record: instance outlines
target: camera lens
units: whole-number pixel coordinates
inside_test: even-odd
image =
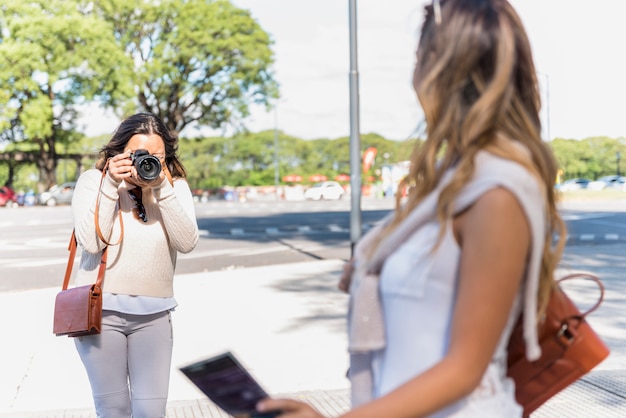
[[[136,157],[134,161],[134,165],[136,169],[137,173],[139,177],[146,181],[150,181],[154,180],[159,177],[161,170],[161,165],[159,159],[151,155],[141,155]]]

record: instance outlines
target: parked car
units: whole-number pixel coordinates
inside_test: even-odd
[[[317,183],[305,190],[304,195],[305,199],[318,200],[324,199],[325,200],[337,200],[342,198],[345,192],[342,186],[338,182],[332,181],[327,181],[323,182]]]
[[[56,185],[51,187],[48,191],[44,192],[39,195],[39,204],[44,205],[50,206],[54,206],[58,204],[70,204],[72,199],[75,186],[77,182],[68,182],[60,185]]]
[[[38,198],[36,194],[35,194],[33,190],[29,190],[25,192],[20,190],[17,194],[17,202],[19,206],[33,206],[37,204],[37,200]]]
[[[616,180],[607,185],[607,188],[617,189],[619,190],[626,191],[626,177],[622,176]]]
[[[624,181],[622,179],[623,177],[615,175],[611,175],[609,176],[605,176],[591,182],[587,185],[587,189],[594,190],[602,190],[608,188],[622,188],[623,183]]]
[[[0,206],[11,207],[17,206],[17,196],[13,190],[7,186],[2,186],[0,189]]]
[[[558,190],[563,191],[570,191],[575,190],[586,189],[591,181],[590,179],[582,178],[574,178],[565,181],[559,185]]]

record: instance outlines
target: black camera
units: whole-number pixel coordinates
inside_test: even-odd
[[[140,150],[133,152],[130,157],[139,177],[145,181],[152,181],[158,178],[162,168],[159,159],[151,154],[146,150]]]

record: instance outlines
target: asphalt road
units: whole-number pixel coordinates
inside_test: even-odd
[[[350,255],[350,202],[348,198],[340,201],[322,201],[318,202],[302,201],[262,201],[242,203],[237,202],[215,201],[196,204],[196,210],[201,238],[195,250],[189,254],[179,254],[177,269],[179,274],[289,263],[319,259],[348,259]],[[61,286],[67,260],[67,247],[72,227],[72,215],[69,206],[40,207],[0,208],[0,291],[20,290]],[[388,213],[393,207],[393,200],[369,200],[363,202],[361,209],[362,229],[366,230]]]
[[[319,259],[349,259],[351,251],[350,226],[350,200],[313,202],[307,201],[251,201],[246,203],[217,201],[196,204],[196,210],[201,236],[199,244],[192,253],[180,255],[177,267],[178,274],[241,268],[266,265],[275,265]],[[69,206],[43,207],[0,208],[0,292],[60,286],[63,278],[67,257],[67,246],[72,226],[72,216]],[[569,203],[561,210],[569,229],[568,247],[621,243],[626,242],[626,201]],[[361,206],[362,231],[366,231],[388,213],[395,203],[390,199],[364,199]]]

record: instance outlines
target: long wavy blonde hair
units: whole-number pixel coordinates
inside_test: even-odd
[[[440,0],[440,19],[435,19],[433,6],[426,6],[425,18],[417,51],[417,61],[414,74],[414,87],[424,112],[426,125],[426,140],[413,151],[409,173],[401,185],[409,190],[406,202],[401,206],[399,197],[395,218],[381,236],[387,235],[436,187],[444,172],[454,166],[458,167],[451,183],[443,189],[438,202],[437,216],[444,229],[447,219],[452,219],[453,201],[474,173],[474,158],[481,149],[519,163],[534,173],[544,186],[549,230],[545,237],[541,267],[538,299],[539,313],[543,313],[554,281],[553,272],[560,259],[566,235],[565,226],[557,211],[554,184],[558,167],[550,149],[541,139],[540,94],[529,41],[520,19],[510,4],[504,0]],[[553,235],[559,235],[559,241],[553,246]],[[529,152],[519,152],[519,143]]]

